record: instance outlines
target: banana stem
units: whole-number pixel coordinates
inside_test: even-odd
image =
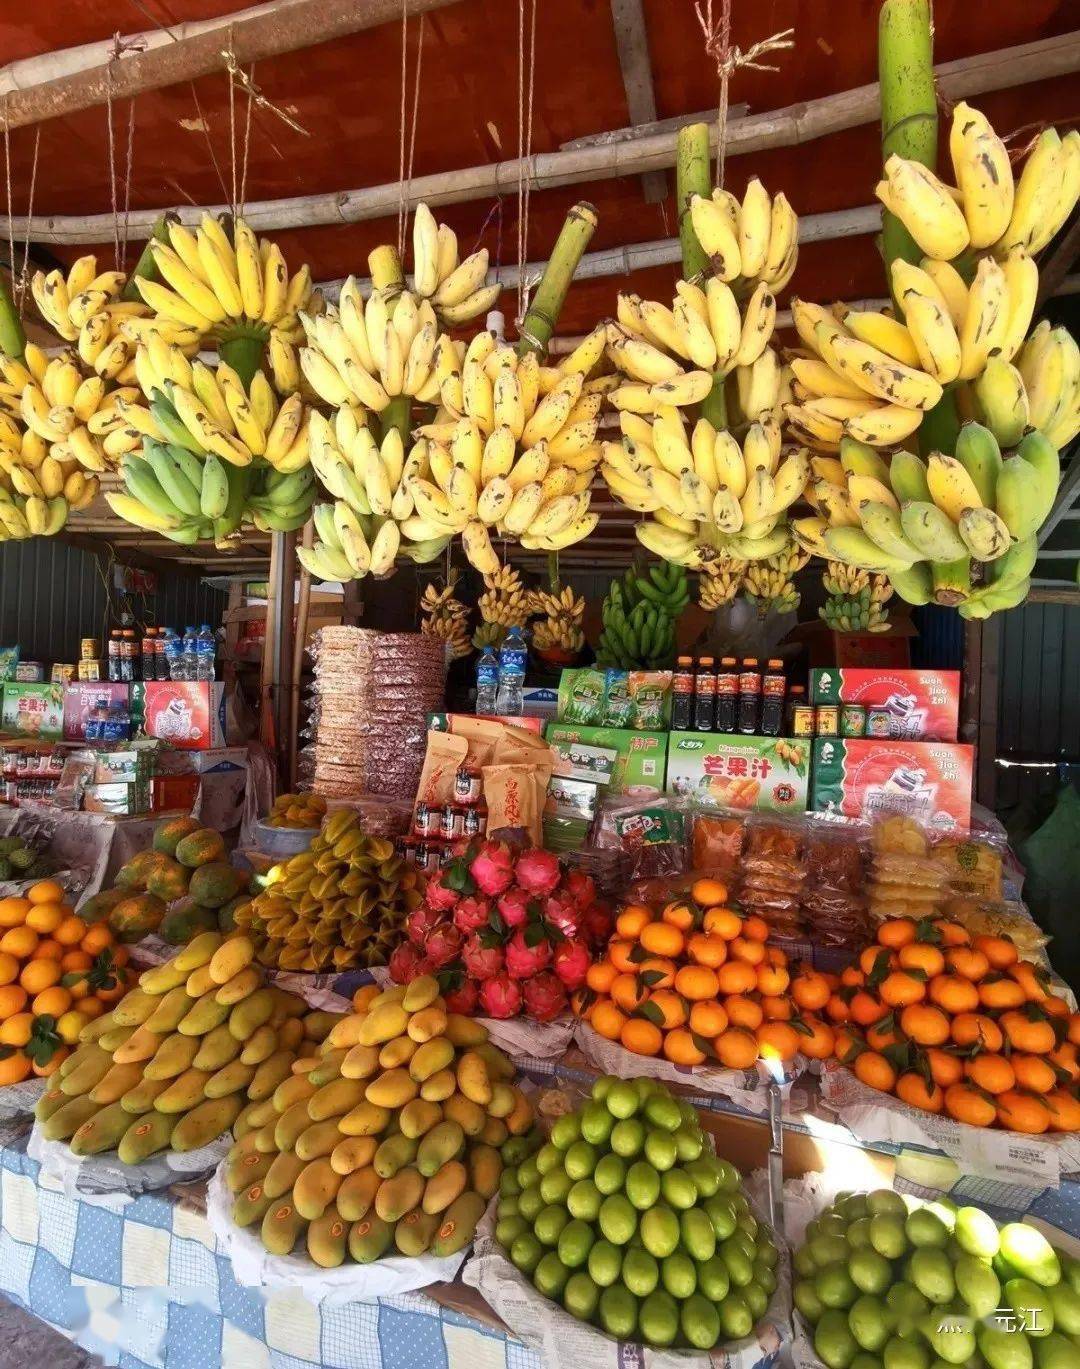
[[[598,217],[595,206],[582,200],[574,205],[568,213],[522,322],[520,337],[515,349],[520,357],[531,351],[541,358],[545,356],[574,274],[597,225]]]
[[[390,430],[396,428],[400,433],[405,451],[409,450],[411,421],[410,404],[410,395],[401,395],[393,398],[380,415],[381,435],[384,439]]]
[[[882,160],[896,154],[934,168],[937,154],[937,110],[933,74],[933,37],[929,0],[884,0],[879,17],[878,47],[882,116]],[[883,252],[887,275],[891,276],[891,263],[899,257],[917,265],[923,255],[905,228],[890,212],[883,213]]]
[[[954,454],[961,425],[954,396],[947,388],[938,404],[926,412],[918,430],[918,444],[923,457],[932,452]]]
[[[368,259],[373,289],[399,291],[404,288],[405,280],[402,262],[395,246],[388,244],[384,244],[372,250]]]
[[[727,428],[728,422],[725,388],[725,377],[717,372],[713,377],[712,389],[702,402],[700,411],[701,417],[706,419],[718,431]]]
[[[709,131],[706,122],[682,126],[677,135],[676,198],[682,257],[683,278],[688,281],[709,275],[708,259],[695,234],[690,215],[690,200],[696,194],[708,198],[711,193]]]
[[[26,343],[25,333],[6,281],[0,278],[0,346],[5,356],[11,359],[20,359],[24,354]]]
[[[558,551],[550,551],[547,556],[547,566],[550,592],[556,593],[559,587],[559,558]]]
[[[955,606],[963,602],[969,597],[971,590],[971,558],[966,556],[951,563],[941,563],[935,562],[931,564],[932,581],[934,586],[934,603],[946,606]]]
[[[151,248],[153,241],[168,243],[168,225],[170,221],[177,221],[177,216],[171,212],[160,217],[154,224],[147,242],[134,269],[130,274],[121,295],[121,300],[139,302],[142,298],[135,284],[137,277],[153,281],[161,280]]]
[[[265,333],[253,331],[238,331],[223,339],[219,344],[219,357],[236,372],[247,389],[256,372],[261,368],[267,339]]]

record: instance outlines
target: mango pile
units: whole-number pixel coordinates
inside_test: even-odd
[[[113,888],[99,892],[82,905],[78,914],[88,922],[105,921],[120,941],[131,944],[154,932],[173,945],[183,945],[203,931],[233,931],[235,909],[243,902],[248,876],[227,862],[224,842],[218,831],[204,827],[191,816],[164,819],[154,830],[151,849],[138,853],[116,873]]]
[[[320,827],[328,805],[322,796],[312,793],[284,793],[275,799],[270,812],[264,821],[267,826],[291,829],[307,829]]]
[[[556,1119],[547,1145],[502,1175],[496,1237],[513,1263],[544,1296],[559,1301],[567,1311],[621,1341],[705,1349],[748,1336],[766,1310],[776,1285],[777,1249],[767,1228],[754,1218],[734,1166],[709,1151],[695,1109],[655,1079],[603,1076],[594,1083],[591,1098],[579,1109]]]
[[[263,879],[259,895],[236,906],[235,921],[254,939],[260,964],[284,970],[315,972],[384,964],[403,932],[405,917],[422,902],[415,870],[395,854],[393,841],[363,833],[358,812],[343,808],[331,814],[308,850],[272,867]]]
[[[796,1308],[810,1325],[815,1351],[827,1369],[854,1369],[870,1363],[905,1369],[959,1365],[970,1369],[1074,1369],[1080,1361],[1080,1260],[1054,1249],[1039,1229],[1021,1220],[998,1225],[988,1213],[974,1206],[957,1207],[947,1199],[929,1202],[889,1190],[840,1194],[832,1206],[807,1225],[804,1244],[794,1255]]]
[[[203,1146],[234,1126],[246,1105],[263,1103],[288,1074],[305,1037],[316,1038],[328,1031],[334,1019],[326,1013],[309,1013],[301,997],[265,985],[249,938],[208,932],[197,937],[170,960],[141,973],[138,983],[110,1012],[89,1023],[80,1034],[80,1047],[62,1062],[53,1083],[37,1104],[36,1115],[45,1139],[69,1142],[72,1152],[83,1157],[116,1148],[123,1164],[136,1164],[162,1150],[189,1151]]]
[[[357,991],[354,1013],[338,1019],[315,1056],[300,1058],[270,1097],[246,1115],[226,1163],[226,1183],[235,1196],[233,1216],[238,1226],[259,1228],[266,1250],[284,1256],[300,1245],[319,1266],[336,1267],[348,1260],[366,1264],[388,1254],[449,1256],[469,1243],[487,1202],[497,1191],[503,1170],[501,1148],[520,1157],[528,1150],[534,1110],[522,1092],[511,1083],[515,1066],[487,1040],[487,1030],[474,1019],[447,1012],[435,978],[426,975],[381,993],[375,985]]]

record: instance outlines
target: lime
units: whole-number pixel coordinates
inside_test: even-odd
[[[609,1334],[620,1340],[633,1340],[637,1329],[638,1304],[633,1295],[624,1287],[620,1285],[605,1287],[600,1296],[598,1307],[598,1316],[601,1327]]]
[[[820,1268],[814,1279],[815,1289],[824,1306],[828,1308],[848,1308],[856,1301],[859,1291],[853,1281],[845,1265],[840,1262]]]
[[[692,1180],[700,1198],[708,1198],[714,1196],[720,1189],[720,1178],[717,1161],[712,1157],[707,1155],[703,1155],[697,1160],[689,1162],[684,1166],[684,1171]]]
[[[726,1243],[729,1248],[740,1250],[751,1262],[755,1257],[757,1252],[756,1242],[743,1230],[737,1227],[735,1231],[727,1239]]]
[[[763,1228],[759,1233],[756,1241],[757,1259],[771,1269],[775,1269],[779,1261],[779,1252],[768,1231]]]
[[[931,1358],[930,1350],[925,1343],[916,1340],[893,1337],[886,1342],[882,1354],[883,1369],[929,1369]]]
[[[559,1149],[565,1151],[581,1136],[580,1116],[577,1112],[571,1112],[558,1117],[552,1125],[549,1141]]]
[[[837,1235],[843,1237],[849,1223],[839,1212],[833,1210],[823,1213],[818,1220],[818,1235]]]
[[[729,1161],[722,1159],[715,1159],[715,1164],[720,1183],[720,1190],[727,1192],[739,1192],[741,1183],[741,1176],[735,1166]]]
[[[501,1196],[505,1198],[518,1196],[522,1187],[518,1181],[516,1169],[511,1168],[504,1168],[501,1175],[499,1191]]]
[[[647,1344],[661,1346],[672,1345],[679,1331],[679,1308],[673,1297],[662,1289],[657,1289],[646,1298],[639,1309],[638,1320],[642,1341]]]
[[[1043,1234],[1034,1227],[1022,1222],[1011,1222],[1002,1227],[999,1233],[1000,1252],[1020,1275],[1044,1287],[1053,1286],[1060,1281],[1062,1272],[1058,1256]]]
[[[732,1284],[737,1288],[742,1288],[751,1282],[753,1275],[752,1261],[744,1249],[730,1238],[720,1244],[718,1252],[726,1267]]]
[[[600,1193],[606,1195],[621,1191],[625,1182],[626,1168],[625,1162],[617,1155],[607,1154],[598,1161],[592,1179]]]
[[[731,1236],[737,1227],[737,1215],[731,1198],[719,1194],[714,1197],[705,1201],[702,1205],[712,1224],[718,1240],[724,1240]]]
[[[1055,1328],[1054,1312],[1048,1291],[1028,1278],[1013,1278],[1005,1283],[1003,1291],[1005,1303],[1015,1311],[1018,1323],[1022,1325],[1029,1337],[1041,1337],[1050,1334]]]
[[[823,1304],[818,1296],[813,1279],[807,1278],[801,1278],[795,1282],[793,1290],[793,1299],[795,1306],[802,1315],[812,1324],[817,1322],[825,1309]]]
[[[613,1152],[626,1158],[632,1158],[641,1152],[645,1137],[645,1128],[639,1119],[632,1117],[615,1123],[610,1134],[609,1143]]]
[[[672,1209],[661,1203],[642,1215],[640,1233],[644,1248],[656,1258],[662,1259],[669,1255],[677,1248],[680,1238],[680,1228],[678,1219]]]
[[[660,1177],[655,1168],[646,1161],[636,1161],[627,1171],[625,1181],[625,1192],[632,1204],[640,1211],[647,1210],[655,1204],[660,1193],[661,1186]]]
[[[584,1221],[576,1219],[569,1221],[558,1237],[557,1252],[561,1261],[570,1269],[575,1269],[585,1264],[595,1237],[592,1227]]]
[[[905,1221],[905,1232],[910,1243],[917,1248],[928,1247],[943,1248],[948,1241],[949,1231],[941,1219],[927,1208],[919,1208],[910,1213]]]
[[[533,1232],[526,1232],[516,1238],[512,1244],[509,1252],[512,1263],[524,1274],[531,1276],[539,1263],[544,1253],[542,1245]]]
[[[641,1098],[633,1081],[617,1080],[608,1091],[605,1101],[608,1110],[615,1119],[624,1119],[632,1117],[639,1109],[641,1105]]]
[[[821,1267],[847,1259],[850,1253],[849,1247],[844,1237],[834,1234],[818,1234],[809,1244],[810,1249],[817,1267]]]
[[[766,1295],[771,1295],[776,1288],[777,1280],[773,1269],[761,1260],[755,1260],[753,1266],[753,1273],[752,1284],[762,1288]]]
[[[878,1214],[871,1217],[870,1234],[870,1243],[875,1250],[887,1259],[898,1259],[909,1249],[904,1220],[893,1214]]]
[[[721,1329],[719,1313],[711,1301],[700,1294],[695,1294],[685,1301],[680,1311],[680,1323],[684,1337],[693,1347],[704,1350],[711,1349],[720,1338]]]
[[[755,1322],[764,1314],[768,1306],[770,1295],[762,1286],[752,1280],[750,1283],[740,1290],[750,1309]]]
[[[571,1271],[565,1266],[553,1250],[549,1250],[540,1260],[533,1273],[533,1281],[537,1290],[547,1297],[554,1298],[560,1297],[570,1276]]]
[[[845,1220],[850,1223],[867,1216],[869,1212],[866,1195],[862,1193],[855,1193],[846,1195],[834,1203],[834,1207]]]
[[[561,1166],[543,1175],[540,1182],[540,1192],[545,1204],[560,1203],[565,1203],[566,1197],[573,1185],[574,1181]]]
[[[992,1259],[999,1251],[999,1237],[997,1225],[992,1217],[981,1209],[969,1206],[959,1208],[956,1216],[954,1234],[956,1240],[964,1251],[985,1260]]]
[[[716,1306],[724,1339],[729,1340],[740,1339],[748,1335],[753,1328],[754,1322],[753,1314],[745,1298],[738,1292],[731,1292]]]
[[[596,1149],[588,1141],[578,1140],[571,1144],[565,1152],[563,1163],[564,1169],[573,1181],[588,1178],[593,1174],[598,1159]]]
[[[750,1213],[750,1203],[741,1189],[730,1194],[730,1201],[736,1214],[737,1219],[742,1217]]]
[[[542,1176],[556,1168],[563,1166],[563,1155],[559,1148],[548,1142],[533,1157],[538,1173]]]
[[[1075,1369],[1077,1350],[1075,1341],[1071,1341],[1057,1331],[1036,1342],[1039,1369]]]
[[[674,1166],[678,1158],[676,1141],[671,1133],[654,1129],[647,1132],[644,1145],[644,1156],[657,1171],[665,1171]]]
[[[642,1105],[649,1097],[658,1092],[666,1096],[671,1097],[663,1083],[645,1076],[640,1076],[633,1081]]]
[[[926,1298],[911,1284],[905,1281],[900,1281],[889,1288],[885,1296],[886,1303],[894,1315],[898,1336],[904,1336],[929,1310],[930,1305]]]
[[[566,1197],[566,1206],[572,1217],[593,1222],[598,1216],[602,1200],[602,1196],[594,1181],[584,1178],[573,1185]]]
[[[532,1223],[545,1204],[541,1195],[539,1181],[532,1186],[524,1190],[518,1198],[519,1214]]]
[[[717,1255],[709,1259],[698,1263],[697,1270],[697,1286],[699,1291],[713,1302],[718,1302],[726,1297],[730,1289],[730,1279],[725,1265]]]
[[[540,1172],[537,1166],[535,1156],[530,1156],[519,1165],[517,1171],[517,1180],[520,1190],[524,1190],[538,1183],[540,1176]]]
[[[671,1207],[682,1210],[688,1209],[696,1205],[698,1198],[696,1187],[691,1177],[679,1166],[665,1172],[660,1179],[660,1187],[664,1199]]]
[[[519,1236],[526,1232],[531,1230],[530,1224],[520,1215],[506,1217],[500,1217],[496,1224],[495,1231],[495,1238],[502,1247],[508,1250]]]
[[[569,1221],[569,1216],[565,1208],[560,1205],[552,1204],[543,1208],[535,1219],[534,1230],[539,1241],[546,1246],[553,1247],[557,1244],[560,1234]]]
[[[850,1251],[847,1261],[847,1268],[853,1282],[862,1293],[874,1295],[883,1295],[893,1282],[893,1272],[889,1261],[872,1248],[865,1247]]]
[[[986,1317],[1000,1305],[1001,1286],[997,1276],[985,1261],[971,1254],[963,1253],[955,1260],[953,1271],[957,1291],[969,1314],[978,1319]]]
[[[917,1289],[932,1303],[940,1305],[950,1302],[955,1296],[956,1290],[952,1267],[944,1251],[931,1247],[922,1247],[911,1255],[909,1277]]]
[[[591,1091],[591,1098],[597,1101],[603,1102],[606,1098],[610,1090],[616,1083],[620,1082],[617,1076],[601,1076],[595,1081]]]
[[[617,1245],[626,1245],[633,1236],[637,1228],[637,1212],[627,1198],[621,1194],[612,1194],[603,1200],[598,1216],[598,1222],[601,1232],[606,1239]]]
[[[498,1209],[498,1214],[499,1218],[515,1216],[520,1215],[520,1207],[517,1196],[513,1197],[506,1197],[500,1198]]]
[[[601,1102],[590,1101],[581,1109],[580,1118],[581,1138],[594,1145],[603,1145],[608,1139],[614,1125],[614,1120],[611,1114]]]
[[[884,1300],[864,1293],[850,1305],[848,1313],[849,1328],[861,1348],[870,1351],[879,1351],[892,1334],[892,1316]]]
[[[680,1299],[688,1297],[696,1290],[697,1271],[692,1259],[682,1251],[676,1250],[661,1261],[661,1280],[664,1286],[671,1295]]]
[[[806,1279],[812,1277],[816,1271],[817,1265],[809,1246],[804,1245],[795,1251],[792,1262],[794,1272],[798,1277]]]
[[[850,1369],[883,1369],[881,1362],[876,1356],[864,1351],[860,1351],[851,1362]]]
[[[683,1246],[695,1261],[704,1261],[712,1258],[716,1250],[716,1237],[711,1222],[702,1208],[692,1208],[681,1213],[680,1218],[681,1239]]]
[[[683,1122],[683,1116],[675,1099],[666,1093],[654,1093],[645,1100],[644,1111],[645,1117],[650,1124],[666,1132],[675,1132]]]
[[[950,1234],[954,1232],[959,1209],[956,1203],[946,1196],[924,1204],[924,1209],[939,1219]]]
[[[624,1285],[637,1297],[647,1297],[657,1286],[660,1275],[659,1265],[654,1257],[645,1250],[632,1248],[624,1255],[621,1275]]]
[[[814,1347],[818,1356],[829,1369],[849,1369],[859,1349],[858,1345],[849,1327],[846,1313],[838,1309],[826,1308],[816,1326],[814,1336]]]
[[[867,1216],[862,1216],[853,1220],[846,1230],[845,1237],[847,1244],[853,1249],[863,1248],[871,1246],[871,1219]]]
[[[886,1215],[898,1216],[902,1219],[906,1218],[908,1209],[902,1197],[893,1190],[885,1189],[878,1189],[866,1194],[867,1210],[871,1216]]]
[[[695,1122],[692,1126],[685,1122],[673,1133],[675,1139],[678,1158],[683,1163],[695,1160],[700,1156],[704,1147],[704,1138],[699,1124]]]
[[[620,1275],[622,1260],[622,1252],[608,1241],[602,1239],[595,1242],[589,1251],[588,1262],[588,1273],[595,1283],[603,1288],[616,1282]]]
[[[570,1276],[563,1291],[563,1306],[576,1318],[583,1321],[590,1321],[596,1310],[600,1295],[600,1289],[588,1274],[580,1270]]]

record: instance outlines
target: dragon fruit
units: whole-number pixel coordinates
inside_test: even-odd
[[[524,985],[524,1000],[526,1012],[534,1019],[541,1022],[551,1021],[565,1009],[567,1004],[566,988],[558,976],[550,971],[545,971],[528,980]]]
[[[447,992],[443,995],[447,1011],[467,1016],[475,1014],[479,1001],[479,987],[474,980],[465,979],[456,991]]]
[[[462,958],[466,973],[473,978],[482,982],[492,979],[504,969],[504,961],[503,948],[499,946],[485,946],[478,935],[472,934],[466,941],[462,950]]]
[[[514,979],[526,979],[540,972],[549,964],[551,957],[551,943],[543,938],[534,946],[529,946],[526,942],[524,930],[519,929],[505,946],[506,969]]]
[[[449,923],[443,922],[435,928],[427,938],[424,948],[430,965],[436,969],[440,968],[459,956],[462,944],[462,935],[458,928]]]
[[[512,854],[506,843],[486,841],[470,864],[470,873],[481,893],[491,896],[497,896],[509,887],[514,879],[514,866]]]
[[[595,883],[591,876],[578,869],[571,869],[566,875],[563,882],[563,889],[571,898],[578,909],[583,911],[595,902],[597,896]]]
[[[389,960],[389,968],[391,976],[396,983],[407,984],[420,975],[428,972],[429,965],[420,949],[410,942],[406,941],[398,945],[391,954]]]
[[[461,897],[459,892],[449,887],[445,882],[449,867],[443,867],[431,876],[427,882],[425,892],[425,901],[429,907],[444,912],[449,911],[455,907]]]
[[[541,848],[533,848],[523,852],[519,857],[514,868],[514,877],[517,884],[532,895],[545,895],[551,893],[559,884],[562,874],[558,858],[554,853]]]
[[[578,988],[583,984],[591,961],[590,953],[584,941],[568,938],[556,947],[553,959],[554,972],[565,987],[571,990]]]
[[[546,922],[558,929],[564,937],[573,937],[577,935],[579,928],[580,912],[572,899],[564,889],[558,889],[544,900],[543,915]]]
[[[465,935],[487,925],[491,910],[491,900],[483,897],[469,896],[459,900],[453,911],[453,924]]]
[[[444,919],[442,914],[433,908],[422,906],[409,914],[406,924],[406,929],[409,940],[415,945],[422,948],[426,946],[427,940],[435,929],[441,925]]]
[[[528,913],[528,906],[532,896],[520,887],[514,886],[506,891],[499,897],[497,905],[498,911],[506,925],[512,928],[520,927],[527,921]]]
[[[518,1015],[521,1008],[521,987],[507,973],[503,972],[488,980],[481,987],[479,996],[482,1010],[485,1015],[495,1018],[504,1019]]]

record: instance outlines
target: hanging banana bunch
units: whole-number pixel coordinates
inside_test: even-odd
[[[724,604],[733,601],[741,589],[750,563],[727,557],[722,557],[703,566],[698,578],[698,601],[701,608],[708,612],[716,611]]]
[[[472,649],[468,625],[469,607],[458,599],[455,593],[460,573],[451,569],[444,587],[439,589],[434,582],[429,582],[425,587],[420,604],[422,616],[420,631],[426,635],[437,637],[446,643],[451,659],[458,659],[470,656]]]
[[[796,611],[801,601],[801,596],[795,586],[794,577],[810,559],[810,553],[797,546],[778,554],[748,565],[743,576],[743,590],[748,601],[755,606],[760,617],[764,617],[771,611],[779,613]]]
[[[714,276],[726,283],[736,282],[745,293],[759,283],[767,284],[773,293],[779,293],[791,279],[798,260],[798,219],[783,193],[770,197],[758,177],[751,177],[741,202],[730,192],[716,188],[710,198],[695,194],[690,200],[690,214],[694,233],[709,262]]]
[[[485,590],[476,603],[482,622],[473,635],[472,645],[481,650],[486,646],[500,644],[508,629],[514,626],[524,628],[533,611],[533,593],[526,589],[517,571],[508,565],[501,565],[495,572],[484,576]]]
[[[888,630],[889,624],[886,606],[894,591],[889,578],[882,574],[873,575],[842,562],[829,561],[822,576],[822,583],[829,597],[819,611],[819,616],[833,631],[850,632],[883,632]]]
[[[784,552],[789,540],[785,514],[790,505],[802,494],[810,471],[809,453],[801,447],[783,451],[780,426],[771,415],[747,428],[741,445],[727,429],[716,430],[706,418],[699,418],[689,434],[681,411],[664,405],[651,423],[642,416],[621,412],[622,444],[605,442],[601,472],[613,495],[630,508],[655,515],[636,526],[637,540],[663,558],[698,569],[724,556],[744,561],[760,560]]]
[[[568,584],[560,590],[556,588],[550,591],[538,589],[532,592],[530,611],[533,615],[543,615],[543,619],[532,628],[532,645],[539,652],[563,652],[575,655],[583,649],[585,642],[583,623],[586,604],[584,598],[576,595]]]
[[[462,324],[482,315],[494,306],[503,288],[497,283],[485,285],[489,262],[489,252],[482,248],[461,261],[456,234],[447,225],[438,223],[426,204],[420,203],[416,208],[413,225],[413,288],[417,296],[430,302],[441,323],[448,327]]]

